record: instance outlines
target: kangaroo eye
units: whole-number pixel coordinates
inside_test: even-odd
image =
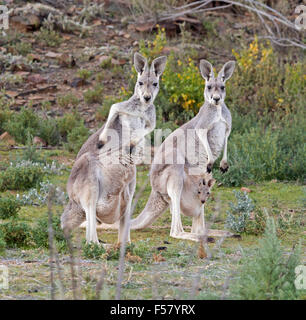
[[[143,82],[139,81],[139,85],[142,86],[143,84]]]
[[[225,86],[221,86],[221,90],[224,90],[225,88]]]
[[[208,90],[211,90],[212,86],[211,88],[211,85],[209,85],[207,86]]]
[[[157,87],[158,83],[153,83],[153,86],[156,87]]]

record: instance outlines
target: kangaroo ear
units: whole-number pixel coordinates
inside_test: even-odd
[[[203,78],[207,81],[208,81],[212,78],[214,78],[214,75],[213,68],[210,62],[207,61],[203,59],[203,60],[200,61],[200,71]]]
[[[141,74],[146,70],[148,66],[147,61],[147,59],[140,54],[136,52],[134,55],[134,66],[137,72],[137,73]]]
[[[210,187],[210,188],[215,184],[216,180],[214,179],[210,179],[208,182],[208,187]]]
[[[154,72],[157,77],[160,77],[164,71],[166,64],[167,57],[166,56],[162,56],[153,60],[151,67],[151,71]]]
[[[223,67],[219,73],[217,78],[224,82],[229,79],[232,75],[235,68],[235,61],[230,61],[226,63],[225,63]]]

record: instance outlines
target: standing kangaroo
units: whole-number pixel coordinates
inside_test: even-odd
[[[167,206],[167,200],[165,203],[165,193],[170,198],[170,209],[172,216],[170,235],[175,238],[186,239],[197,241],[200,235],[207,234],[213,236],[230,236],[229,232],[217,230],[210,230],[206,232],[204,220],[204,207],[202,204],[202,210],[193,210],[192,233],[188,233],[184,232],[181,220],[180,210],[184,211],[181,205],[186,193],[186,187],[184,188],[188,174],[197,175],[202,172],[210,172],[214,162],[219,156],[223,148],[223,157],[220,166],[221,171],[224,172],[228,170],[227,156],[227,142],[231,129],[231,114],[224,102],[225,96],[225,83],[231,76],[234,70],[235,62],[231,61],[227,62],[223,67],[215,79],[212,65],[208,61],[200,60],[200,69],[202,77],[206,80],[204,92],[205,101],[198,114],[188,122],[168,136],[158,150],[154,158],[150,174],[152,190],[146,206],[139,216],[131,221],[131,229],[141,229],[151,225],[155,219],[160,216]],[[191,202],[190,207],[195,203]],[[190,131],[193,135],[189,135]],[[189,150],[193,150],[190,154]],[[175,155],[176,159],[172,159]]]
[[[153,61],[150,69],[146,58],[135,52],[134,59],[134,66],[138,74],[133,96],[126,101],[112,105],[106,124],[89,138],[82,147],[78,154],[67,183],[67,189],[69,197],[69,201],[61,218],[61,225],[65,233],[68,234],[86,220],[86,242],[98,242],[96,227],[96,221],[107,223],[114,223],[119,220],[118,242],[122,242],[125,234],[127,234],[127,241],[130,241],[130,234],[128,229],[125,233],[125,229],[129,224],[131,203],[134,194],[136,182],[136,167],[134,163],[134,158],[131,152],[144,138],[148,134],[155,128],[156,120],[154,101],[159,91],[159,79],[164,70],[166,62],[166,57],[159,57]],[[113,137],[115,132],[118,138],[118,142],[108,141],[108,136]],[[109,146],[113,150],[109,155]]]

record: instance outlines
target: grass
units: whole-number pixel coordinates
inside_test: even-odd
[[[197,299],[219,299],[224,294],[226,298],[230,293],[224,288],[225,280],[235,278],[234,272],[239,266],[242,251],[251,254],[257,246],[259,237],[243,234],[241,239],[226,239],[211,260],[200,259],[197,254],[198,244],[193,242],[174,239],[169,236],[171,218],[169,210],[154,223],[153,227],[140,231],[131,231],[131,238],[134,246],[132,254],[140,257],[142,262],[133,262],[127,261],[123,284],[123,299],[187,299],[191,297]],[[10,285],[9,290],[0,291],[0,299],[50,299],[49,280],[49,253],[47,249],[7,249],[5,256],[0,258],[0,264],[9,265]],[[271,212],[276,207],[280,210],[293,211],[296,217],[302,217],[305,209],[302,200],[305,196],[305,191],[302,186],[296,183],[290,183],[272,181],[248,186],[252,191],[249,196],[256,201],[257,205]],[[101,299],[113,299],[115,295],[118,259],[107,260],[103,258],[98,260],[81,257],[80,264],[80,279],[83,298],[90,299],[95,297],[95,288],[100,276],[102,267],[106,267],[105,284],[101,293]],[[221,203],[220,216],[211,227],[220,229],[224,227],[226,211],[229,207],[229,202],[234,200],[233,190],[239,190],[239,188],[225,187],[215,187],[211,198],[207,203],[205,211],[205,220],[209,221],[215,209],[218,197]],[[47,206],[42,207],[22,207],[19,213],[19,221],[34,226],[37,219],[47,214]],[[65,289],[64,298],[72,298],[70,266],[69,266],[67,253],[60,253]],[[282,235],[282,243],[289,252],[293,244],[300,238],[306,239],[301,226]],[[69,153],[53,150],[44,152],[43,156],[66,163],[72,163],[74,155]],[[115,244],[117,240],[117,231],[111,230],[98,230],[99,239],[106,243]],[[147,178],[148,166],[139,166],[137,173],[137,191]],[[64,188],[69,175],[68,171],[61,176],[50,176],[50,182]],[[135,216],[139,213],[144,206],[150,193],[150,186],[148,185],[136,207]],[[75,239],[79,234],[81,239],[85,239],[85,229],[79,229],[75,234]],[[12,154],[1,152],[2,162],[12,158]],[[155,262],[154,257],[160,253],[166,261],[160,262]],[[183,226],[191,226],[191,220],[187,217],[183,217]],[[64,210],[61,206],[54,206],[53,211],[59,214]],[[159,251],[157,247],[166,247],[166,250]],[[216,245],[212,243],[208,246],[212,248]],[[57,289],[57,298],[61,297]],[[20,152],[16,151],[15,156]]]

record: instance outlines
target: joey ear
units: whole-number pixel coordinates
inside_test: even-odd
[[[147,59],[140,54],[136,52],[134,55],[134,66],[137,72],[137,73],[141,74],[146,70],[148,66]]]
[[[160,77],[164,71],[165,69],[167,58],[166,56],[162,56],[153,60],[151,67],[151,71],[154,72],[157,77]]]
[[[208,81],[212,78],[214,78],[214,75],[213,68],[211,64],[211,63],[206,60],[202,59],[200,62],[200,71],[203,78],[207,81]]]
[[[229,79],[232,75],[235,68],[235,61],[228,61],[228,62],[224,64],[223,68],[221,70],[218,75],[218,79],[219,79],[224,82]]]
[[[214,179],[210,179],[208,182],[208,187],[211,187],[209,188],[213,187],[214,183],[215,185],[216,180]]]

